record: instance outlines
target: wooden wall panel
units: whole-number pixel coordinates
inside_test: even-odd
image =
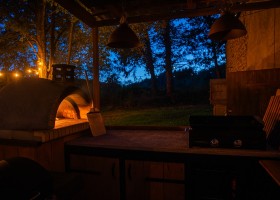
[[[273,9],[269,9],[258,11],[252,11],[242,12],[240,17],[241,21],[245,24],[247,31],[247,35],[236,39],[227,41],[226,50],[227,72],[233,72],[254,70],[271,69],[276,68],[280,68],[280,40],[279,36],[280,26],[280,8],[275,8]]]
[[[275,39],[275,68],[280,68],[280,39],[279,35],[280,29],[280,9],[275,9],[275,33],[274,31]]]
[[[52,155],[51,142],[48,142],[38,147],[36,153],[37,153],[36,157],[36,161],[40,163],[41,165],[47,169],[50,169],[51,171],[52,161]]]
[[[50,156],[52,157],[51,168],[52,171],[60,171],[60,172],[64,171],[65,167],[64,162],[64,141],[62,140],[55,140],[52,142],[51,149],[52,149],[51,152],[52,155]]]
[[[68,141],[72,140],[85,134],[86,132],[78,132],[74,134],[68,135],[64,137],[43,143],[40,145],[27,145],[25,141],[14,143],[11,141],[7,143],[3,141],[0,145],[0,160],[13,157],[20,156],[29,158],[37,162],[47,169],[53,171],[63,172],[65,170],[64,153],[64,143]]]
[[[22,146],[23,147],[19,146],[18,148],[19,156],[25,157],[29,158],[33,160],[36,160],[36,149],[34,147]]]
[[[274,44],[275,40],[274,35],[274,30],[275,26],[274,21],[275,16],[274,15],[274,9],[264,10],[264,11],[253,14],[247,16],[246,21],[246,26],[248,33],[247,61],[247,70],[251,70],[266,69],[272,68],[274,65]]]
[[[4,159],[5,158],[4,155],[5,157],[4,152],[4,145],[0,145],[0,160]]]
[[[19,155],[18,147],[16,146],[4,146],[3,150],[4,154],[4,158],[8,158],[15,157]]]
[[[250,71],[236,72],[232,72],[227,74],[227,87],[228,102],[227,106],[229,115],[256,115],[262,118],[268,105],[271,96],[275,95],[277,89],[280,88],[280,68],[275,69],[257,70]]]

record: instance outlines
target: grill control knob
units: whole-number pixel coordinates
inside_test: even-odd
[[[219,140],[215,138],[210,141],[210,146],[213,147],[218,147],[219,145]]]
[[[234,140],[233,145],[234,147],[239,148],[242,146],[242,140],[236,139],[238,140]]]

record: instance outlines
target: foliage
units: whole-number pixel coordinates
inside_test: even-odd
[[[18,69],[22,71],[29,67],[38,69],[38,61],[43,59],[44,67],[50,72],[52,63],[67,63],[67,55],[69,47],[69,32],[71,23],[74,23],[72,50],[70,63],[77,66],[76,72],[77,77],[83,77],[84,73],[84,70],[92,70],[92,40],[91,29],[80,22],[56,4],[51,1],[37,0],[27,1],[17,0],[13,1],[3,0],[0,5],[0,30],[1,28],[0,37],[0,52],[1,54],[0,59],[1,63],[0,68],[7,70]],[[38,30],[38,23],[39,15],[44,11],[38,10],[38,3],[46,3],[46,15],[44,15],[44,30]],[[108,58],[102,50],[100,55],[104,55],[100,61],[101,66],[104,66],[104,62],[108,64]],[[40,47],[46,47],[41,51],[46,53],[45,59],[40,56],[39,51]],[[90,72],[88,76],[92,76]],[[41,35],[43,31],[45,33]]]
[[[31,36],[32,33],[34,33],[34,18],[25,10],[29,10],[28,3],[25,1],[20,1],[16,2],[10,1],[1,1],[0,10],[1,28],[0,37],[0,50],[1,68],[7,70],[17,69],[22,70],[34,58],[33,53],[33,46],[29,46],[26,38]],[[35,40],[33,35],[31,39]]]
[[[191,66],[196,70],[207,69],[213,67],[219,68],[221,66],[225,64],[225,42],[217,42],[213,41],[208,38],[208,33],[211,26],[217,18],[217,14],[212,16],[204,16],[198,17],[179,20],[175,21],[180,32],[181,40],[179,40],[180,46],[184,47],[183,51],[185,51],[187,55],[185,62],[189,65],[187,66]],[[216,78],[220,78],[221,74],[217,74]]]
[[[203,70],[196,72],[191,68],[174,71],[174,94],[172,98],[167,97],[165,94],[165,74],[163,73],[158,76],[158,81],[159,91],[157,95],[152,95],[152,92],[150,88],[150,83],[151,79],[146,79],[140,82],[134,83],[127,85],[122,85],[119,80],[115,76],[111,77],[110,81],[105,81],[107,82],[101,84],[101,103],[102,109],[131,108],[156,107],[178,105],[186,105],[209,104],[209,93],[210,87],[209,83],[211,79],[215,78],[215,69],[213,66],[212,68]],[[223,70],[225,75],[225,66],[223,66]]]

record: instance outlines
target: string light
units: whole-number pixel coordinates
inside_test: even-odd
[[[15,72],[14,75],[16,78],[20,77],[20,74],[17,72]]]
[[[0,75],[1,81],[9,82],[13,80],[17,80],[24,77],[33,78],[34,78],[38,77],[39,73],[40,72],[36,69],[30,68],[25,70],[25,74],[24,72],[16,71],[5,71],[7,72],[0,71]]]

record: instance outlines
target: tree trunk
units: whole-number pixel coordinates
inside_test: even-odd
[[[221,78],[221,72],[220,68],[218,64],[217,55],[216,47],[213,43],[212,48],[213,54],[213,58],[215,65],[216,78]]]
[[[68,45],[68,53],[67,60],[67,64],[70,64],[70,62],[72,51],[72,44],[74,28],[74,23],[73,19],[71,19],[69,32]]]
[[[52,7],[52,11],[50,29],[50,53],[49,64],[49,68],[48,72],[49,70],[48,78],[51,79],[52,79],[52,74],[53,68],[52,70],[52,65],[55,61],[55,52],[56,48],[55,39],[55,29],[56,19],[54,9],[56,8]]]
[[[173,93],[173,75],[172,70],[171,53],[171,42],[170,31],[171,33],[170,21],[165,21],[164,26],[164,36],[165,54],[165,62],[166,80],[166,94],[168,97],[172,97]]]
[[[151,79],[151,89],[152,93],[154,96],[157,95],[158,91],[156,78],[154,65],[153,61],[153,57],[152,52],[150,40],[147,29],[146,31],[145,36],[145,47],[144,54],[146,62],[146,67],[149,73],[150,73]]]
[[[38,45],[38,63],[39,77],[43,78],[47,78],[47,74],[46,57],[46,44],[45,25],[45,21],[46,5],[46,1],[44,0],[36,0],[35,4],[36,6],[36,29],[37,33],[36,37]]]

